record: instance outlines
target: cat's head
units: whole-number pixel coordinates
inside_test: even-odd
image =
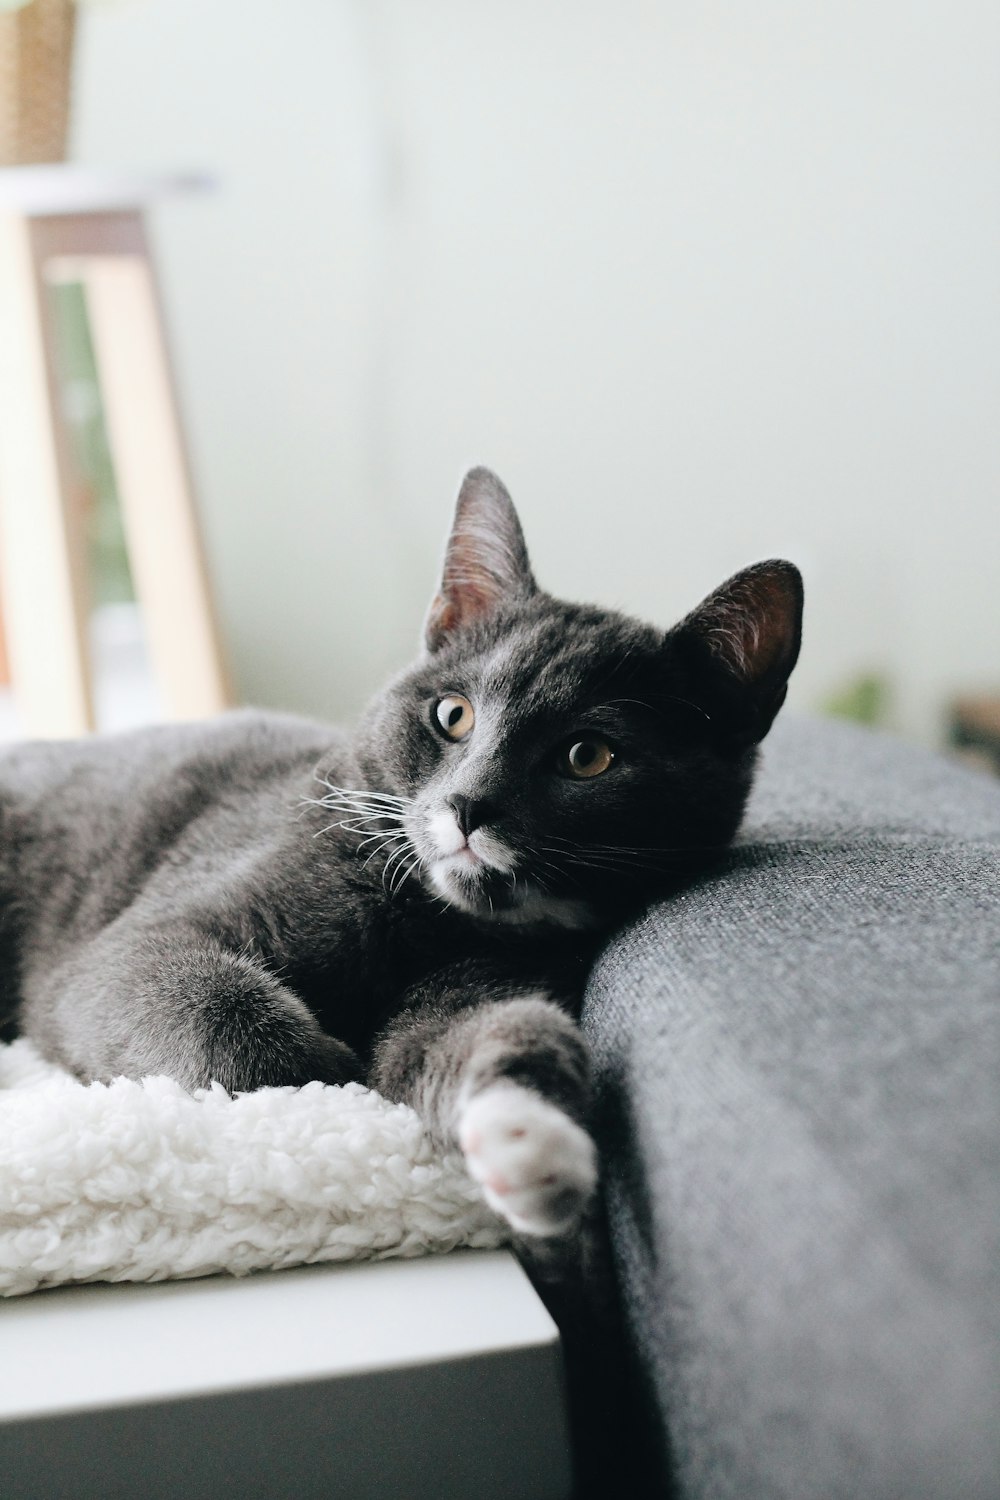
[[[398,862],[433,895],[478,918],[598,925],[688,873],[731,839],[743,813],[758,745],[780,709],[799,650],[802,606],[801,575],[788,561],[765,561],[738,573],[668,632],[611,611],[559,601],[539,589],[532,574],[518,517],[505,487],[491,472],[476,468],[462,484],[439,587],[426,620],[424,655],[373,703],[360,730],[361,757],[369,787],[390,799],[407,837]]]

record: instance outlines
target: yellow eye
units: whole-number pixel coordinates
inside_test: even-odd
[[[467,698],[459,694],[449,694],[441,699],[435,707],[434,714],[438,726],[447,737],[456,741],[465,738],[472,730],[475,720],[475,713],[472,705]]]
[[[577,779],[585,779],[599,776],[608,770],[614,759],[614,753],[605,741],[596,738],[582,740],[573,744],[566,753],[564,765],[567,773]]]

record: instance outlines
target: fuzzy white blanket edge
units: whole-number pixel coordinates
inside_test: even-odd
[[[278,1268],[324,1261],[413,1256],[465,1246],[495,1249],[510,1237],[464,1169],[460,1155],[436,1152],[410,1107],[390,1103],[360,1084],[267,1089],[231,1098],[219,1085],[192,1095],[164,1076],[85,1085],[42,1059],[27,1040],[0,1045],[0,1297],[62,1284],[98,1281],[151,1281]]]

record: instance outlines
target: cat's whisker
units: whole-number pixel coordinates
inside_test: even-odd
[[[402,810],[390,805],[363,802],[359,799],[326,798],[313,801],[313,805],[351,813],[398,818],[402,815]]]
[[[393,891],[392,883],[402,861],[406,859],[409,845],[403,845],[393,851],[388,858],[383,869],[382,880],[383,886],[391,895]],[[394,871],[391,878],[389,874],[390,870]],[[396,870],[392,869],[395,864]]]
[[[382,838],[390,838],[407,837],[406,830],[400,825],[372,829],[370,832],[364,827],[352,827],[351,831],[365,835],[357,845],[358,851],[374,840]]]
[[[648,876],[668,874],[675,867],[667,860],[650,861],[633,857],[615,858],[611,856],[568,856],[569,863],[581,870],[586,869],[608,875],[613,874],[642,873]]]
[[[555,859],[547,859],[546,862],[550,868],[558,873],[561,867],[559,861],[564,855],[564,851],[552,849],[547,846],[539,846],[539,855],[554,854],[558,857]]]
[[[388,827],[375,829],[375,833],[390,831],[390,828],[397,828],[401,826],[397,819],[391,818],[386,814],[364,814],[344,820],[341,825],[349,831],[364,832],[369,828],[371,824],[376,822],[389,825]]]
[[[580,886],[580,878],[565,862],[566,856],[561,854],[564,863],[558,864],[545,858],[538,849],[531,851],[532,877],[537,884],[550,893],[558,887],[569,882],[575,886]],[[547,878],[540,873],[540,866],[551,872]]]
[[[393,896],[401,889],[420,860],[419,855],[414,853],[412,858],[407,859],[407,851],[403,849],[401,859],[398,853],[393,855],[387,863],[387,868],[394,860],[398,860],[388,887],[389,895]]]
[[[377,802],[402,807],[412,805],[412,798],[361,788],[348,788],[337,785],[321,778],[317,778],[321,784],[327,787],[329,796],[341,798],[348,800],[359,800],[371,803]]]
[[[392,888],[393,894],[398,890],[401,890],[407,881],[414,873],[421,862],[420,856],[415,854],[413,858],[402,869],[402,875],[398,882],[398,886],[395,881]]]
[[[401,838],[405,839],[405,834],[396,834],[385,840],[374,848],[362,862],[362,868],[366,869],[371,862],[385,849],[392,843],[395,842]]]
[[[373,815],[341,820],[327,825],[313,834],[314,838],[338,828],[351,833],[365,833],[368,824],[377,819],[384,821],[388,815],[382,813]],[[383,833],[388,833],[390,829],[380,828],[367,837],[376,837]],[[398,832],[404,832],[401,828]],[[369,841],[366,837],[365,842]]]
[[[366,793],[347,794],[339,790],[320,798],[303,798],[302,801],[310,805],[370,812],[380,811],[399,816],[405,808],[406,804],[380,799]]]
[[[384,804],[368,802],[360,798],[331,797],[321,799],[304,799],[313,805],[325,807],[335,811],[344,813],[348,816],[339,824],[332,824],[327,827],[341,826],[351,831],[358,831],[377,823],[391,824],[400,822],[404,809],[388,802]],[[355,829],[351,830],[351,822],[357,825]]]
[[[526,851],[533,866],[542,865],[556,876],[561,878],[564,872],[561,867],[551,860],[544,858],[543,850],[545,846],[530,848]],[[551,850],[547,852],[560,852]]]
[[[378,841],[376,845],[375,853],[392,843],[408,839],[405,831],[401,829],[390,832],[380,831],[370,835],[358,843],[355,853],[360,853],[366,846],[374,841]]]
[[[567,852],[566,859],[585,858],[593,860],[624,861],[637,861],[660,858],[665,854],[679,852],[666,850],[613,848],[593,848],[583,847],[574,853]]]
[[[643,872],[652,875],[669,873],[674,863],[668,856],[687,854],[688,850],[629,849],[624,847],[573,845],[567,840],[562,840],[569,847],[561,848],[546,846],[540,847],[557,855],[563,863],[559,870],[564,878],[575,880],[574,870],[590,870],[607,874]]]
[[[644,854],[676,853],[683,854],[691,851],[694,846],[689,845],[681,846],[634,846],[593,844],[580,846],[583,850],[589,851],[646,855]],[[710,848],[714,846],[696,846],[700,848]]]
[[[401,806],[394,803],[385,803],[358,798],[354,799],[331,799],[325,799],[327,806],[342,806],[345,810],[356,809],[360,811],[371,813],[380,813],[387,816],[400,817],[406,811],[405,806]]]
[[[373,804],[367,805],[351,800],[328,797],[320,799],[307,798],[301,799],[304,805],[348,812],[382,812],[388,815],[398,815],[397,810],[379,807]]]
[[[552,852],[565,856],[572,854],[593,854],[628,855],[640,857],[652,857],[666,854],[684,856],[696,853],[717,852],[726,846],[715,844],[653,846],[649,845],[639,846],[614,845],[595,843],[579,843],[554,835],[550,835],[560,847],[545,846]]]

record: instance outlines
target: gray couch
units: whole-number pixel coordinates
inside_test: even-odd
[[[893,740],[843,725],[783,719],[771,734],[742,838],[722,867],[687,893],[651,911],[611,945],[593,973],[583,1019],[598,1062],[610,1238],[634,1379],[620,1405],[622,1378],[607,1348],[592,1363],[589,1405],[581,1406],[591,1441],[602,1416],[633,1475],[620,1493],[674,1494],[686,1500],[831,1500],[878,1497],[998,1500],[1000,1482],[1000,783]]]

